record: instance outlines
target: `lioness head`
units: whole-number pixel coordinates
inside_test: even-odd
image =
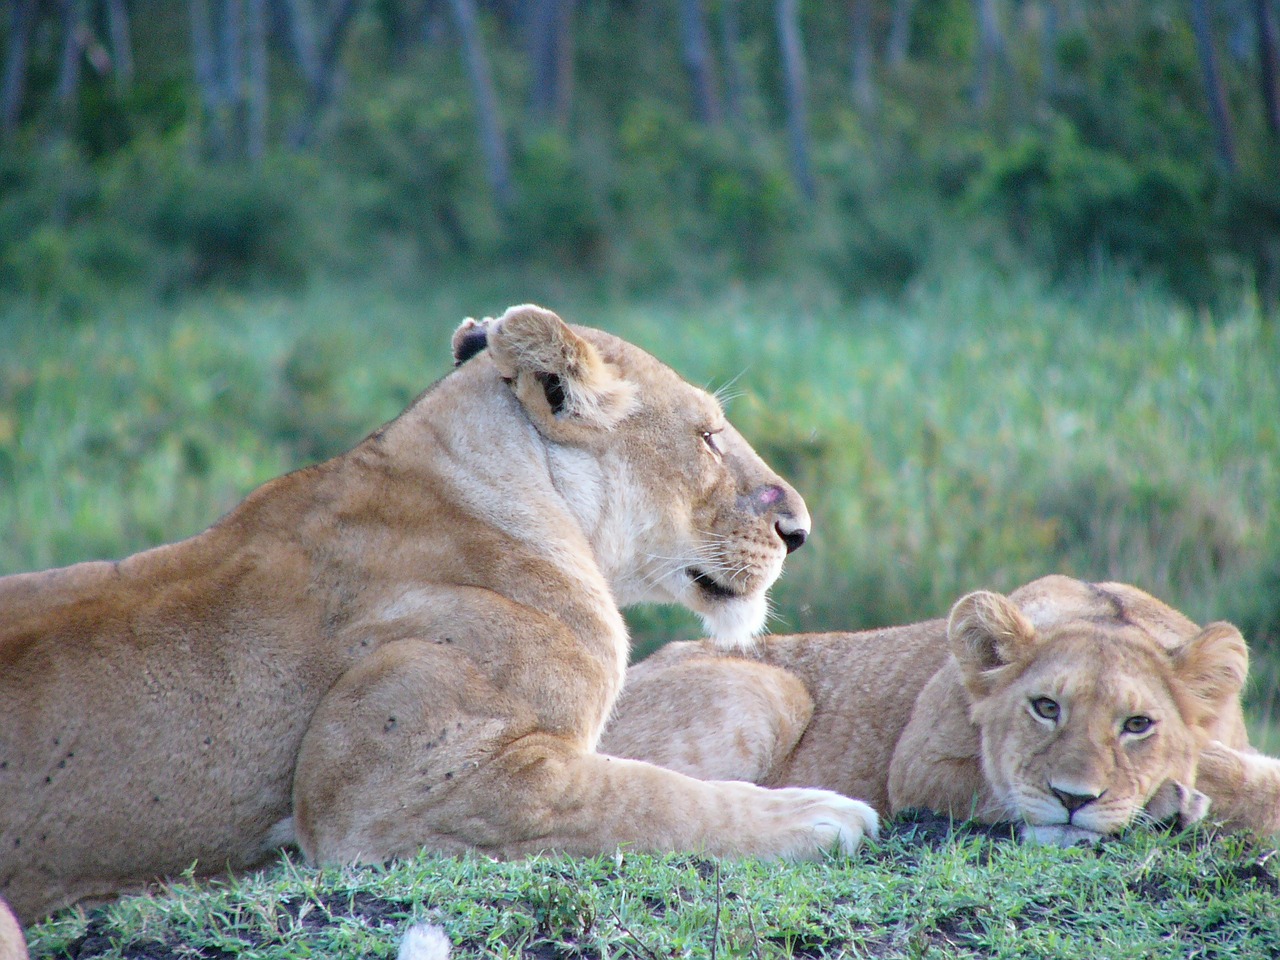
[[[1087,584],[1056,576],[1042,580],[1009,597],[987,592],[972,593],[956,603],[948,623],[949,640],[970,699],[969,714],[981,732],[981,755],[985,776],[1010,815],[1025,821],[1034,837],[1049,841],[1118,832],[1137,817],[1179,815],[1187,821],[1204,814],[1205,798],[1186,786],[1195,782],[1196,760],[1216,721],[1238,697],[1247,673],[1247,648],[1238,630],[1225,622],[1199,629],[1186,618],[1138,590],[1119,584]]]
[[[766,592],[781,572],[784,558],[806,540],[811,523],[804,502],[794,489],[768,468],[725,417],[717,400],[638,348],[601,331],[565,325],[554,313],[529,304],[511,308],[498,319],[466,320],[452,338],[456,362],[491,362],[543,442],[556,485],[587,533],[594,555],[620,606],[641,602],[678,602],[700,615],[708,632],[724,647],[743,646],[763,628],[767,613]]]

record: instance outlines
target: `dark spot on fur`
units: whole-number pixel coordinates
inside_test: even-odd
[[[14,848],[18,848],[21,843],[21,838],[15,838],[13,844]]]
[[[1127,625],[1132,624],[1129,615],[1120,597],[1096,584],[1090,583],[1089,587],[1096,597],[1108,603],[1112,609],[1112,616],[1116,621]]]
[[[453,772],[446,772],[444,776],[445,780],[451,780],[453,777]]]
[[[454,354],[455,368],[460,366],[485,349],[487,345],[487,332],[485,328],[479,327],[469,332],[458,341],[455,347]]]
[[[50,776],[46,776],[45,779],[45,783],[47,784],[51,784],[52,782],[52,777]]]
[[[388,718],[384,726],[384,733],[390,732],[395,729],[397,725],[397,718],[393,716]]]
[[[537,381],[542,385],[547,401],[551,408],[552,415],[559,415],[564,409],[566,397],[562,380],[558,375],[540,372],[536,374]]]

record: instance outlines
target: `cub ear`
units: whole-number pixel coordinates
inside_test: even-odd
[[[1195,636],[1171,653],[1175,672],[1192,698],[1196,715],[1187,719],[1194,723],[1206,723],[1219,715],[1234,699],[1239,697],[1247,678],[1248,666],[1248,649],[1240,631],[1230,623],[1218,622],[1208,625]]]
[[[1003,595],[986,590],[964,595],[953,607],[948,621],[947,632],[952,654],[958,662],[966,688],[974,697],[985,697],[997,686],[1004,668],[1021,661],[1036,642],[1035,628],[1013,602]]]
[[[512,306],[487,327],[487,343],[501,376],[511,384],[518,398],[538,425],[544,427],[571,421],[599,428],[610,428],[633,411],[636,403],[634,385],[621,377],[613,366],[605,362],[593,345],[570,329],[556,314],[534,305]]]

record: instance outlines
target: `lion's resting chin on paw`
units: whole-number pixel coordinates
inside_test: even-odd
[[[1239,701],[1248,663],[1245,643],[1237,629],[1223,622],[1200,628],[1179,613],[1132,586],[1051,576],[1032,582],[1006,597],[983,591],[958,600],[949,619],[862,633],[763,638],[754,650],[727,657],[696,643],[674,644],[631,669],[620,705],[601,743],[603,751],[652,761],[697,776],[823,788],[866,799],[883,814],[922,807],[965,818],[1021,820],[1031,838],[1058,843],[1116,833],[1138,818],[1195,820],[1204,815],[1263,835],[1280,831],[1280,761],[1250,750]]]
[[[868,806],[827,792],[702,782],[644,763],[598,756],[593,750],[624,679],[628,642],[618,603],[679,602],[697,612],[721,644],[743,646],[763,624],[766,591],[809,530],[805,505],[726,421],[716,401],[634,346],[599,331],[569,327],[549,311],[522,305],[495,320],[467,321],[453,338],[457,367],[394,420],[343,456],[267,483],[211,529],[191,539],[126,558],[0,579],[0,891],[27,922],[59,906],[188,869],[211,872],[255,865],[293,838],[312,862],[378,861],[424,849],[512,856],[555,850],[596,855],[616,848],[801,858],[838,846],[851,851],[876,822]]]

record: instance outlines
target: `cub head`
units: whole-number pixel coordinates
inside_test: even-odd
[[[452,338],[456,363],[490,361],[544,446],[552,480],[587,535],[595,559],[620,606],[641,602],[677,602],[699,614],[709,634],[724,647],[744,646],[763,628],[768,612],[766,592],[780,574],[785,556],[805,542],[811,521],[799,493],[772,471],[727,420],[718,401],[639,348],[601,331],[565,325],[554,313],[532,305],[512,307],[498,319],[466,320]]]
[[[985,777],[1011,817],[1026,822],[1033,837],[1050,842],[1116,833],[1140,816],[1161,819],[1175,814],[1186,823],[1203,816],[1207,800],[1193,789],[1198,756],[1220,716],[1235,708],[1247,673],[1247,648],[1237,628],[1220,622],[1202,629],[1133,587],[1130,597],[1101,586],[1052,577],[1008,597],[983,591],[958,600],[948,622],[949,643],[970,701],[969,715],[981,733],[981,756]]]

